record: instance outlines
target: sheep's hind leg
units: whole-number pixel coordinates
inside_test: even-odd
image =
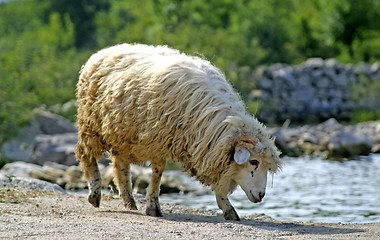
[[[84,173],[85,177],[88,182],[89,191],[88,200],[93,206],[98,208],[100,206],[101,194],[101,178],[97,163],[95,158],[90,158],[90,161],[86,162],[86,161],[81,160],[81,166]]]
[[[124,203],[125,207],[131,210],[137,210],[137,207],[134,199],[132,193],[132,183],[130,169],[130,163],[116,156],[112,157],[113,162],[114,172],[116,183],[120,193],[120,197],[121,197]]]
[[[152,162],[152,173],[151,182],[147,192],[147,197],[146,214],[150,216],[154,216],[161,217],[163,216],[161,210],[158,197],[160,192],[160,183],[163,171],[164,171],[165,165],[165,161],[161,161],[163,162]]]
[[[223,212],[223,213],[225,220],[235,220],[239,221],[240,219],[236,211],[232,205],[227,197],[228,196],[224,196],[216,194],[216,198],[218,206]]]

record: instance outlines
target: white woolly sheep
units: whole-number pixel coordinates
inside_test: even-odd
[[[227,220],[240,220],[227,197],[239,184],[252,202],[260,202],[265,194],[268,171],[274,173],[281,167],[280,154],[264,126],[246,111],[245,106],[221,72],[207,61],[197,57],[188,56],[165,46],[150,46],[139,44],[123,44],[104,49],[91,56],[87,63],[83,66],[77,86],[78,112],[77,120],[78,134],[78,142],[75,152],[89,185],[89,203],[99,208],[101,195],[100,176],[97,161],[106,151],[110,153],[114,170],[115,182],[119,189],[120,195],[126,207],[132,210],[137,209],[131,190],[130,163],[140,163],[151,160],[152,168],[152,178],[147,193],[146,215],[162,216],[158,198],[161,178],[167,158],[173,161],[178,161],[187,172],[205,185],[211,186],[216,195],[217,204]]]

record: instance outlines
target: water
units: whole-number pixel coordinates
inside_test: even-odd
[[[230,196],[230,200],[240,216],[256,213],[264,213],[275,219],[284,220],[317,222],[344,223],[353,222],[360,223],[380,221],[380,153],[366,157],[362,157],[356,160],[333,161],[318,159],[294,158],[284,158],[285,165],[282,172],[275,175],[273,186],[271,188],[271,175],[268,176],[268,185],[266,195],[262,203],[255,204],[249,201],[243,191],[239,188]],[[217,206],[214,195],[211,191],[206,194],[198,196],[192,194],[181,195],[177,194],[165,194],[160,197],[161,202],[187,205],[192,207],[210,209],[220,211]],[[182,176],[189,181],[196,181]]]

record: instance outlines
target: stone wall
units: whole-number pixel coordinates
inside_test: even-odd
[[[259,100],[262,104],[257,115],[259,119],[265,122],[282,122],[288,119],[300,122],[325,120],[330,118],[343,119],[349,118],[357,103],[353,97],[352,88],[360,88],[362,81],[360,78],[365,78],[369,81],[380,81],[380,64],[376,63],[372,65],[362,63],[355,66],[341,64],[333,59],[324,60],[319,58],[313,58],[298,66],[291,66],[280,64],[273,65],[268,67],[259,69],[256,73],[255,82],[256,88],[249,96],[249,101],[255,101]]]

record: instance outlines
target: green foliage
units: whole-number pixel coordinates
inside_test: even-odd
[[[366,0],[345,0],[340,2],[336,6],[337,21],[334,23],[333,32],[334,39],[340,46],[341,56],[338,58],[344,61],[374,61],[379,59],[380,53],[379,45],[380,23],[379,18],[380,20],[380,1]]]
[[[356,109],[352,114],[351,118],[351,122],[355,124],[356,123],[371,121],[380,120],[380,111],[368,110],[366,110]]]
[[[371,79],[367,77],[364,73],[359,73],[358,78],[358,82],[350,86],[351,90],[352,98],[355,102],[356,108],[351,115],[350,122],[355,123],[367,121],[380,120],[380,112],[379,108],[380,104],[380,79],[376,80]]]
[[[373,80],[369,78],[362,73],[358,76],[359,82],[350,86],[351,90],[352,98],[354,100],[356,107],[355,111],[352,113],[351,120],[354,122],[359,122],[363,121],[376,120],[380,119],[380,110],[378,110],[380,105],[380,80]]]
[[[18,127],[28,120],[32,109],[44,105],[49,109],[62,104],[75,98],[75,86],[81,66],[93,52],[110,45],[126,42],[137,42],[149,44],[165,44],[189,54],[201,56],[211,61],[225,72],[227,77],[245,100],[253,87],[251,71],[260,65],[280,62],[292,64],[301,62],[310,57],[336,58],[345,63],[353,63],[361,61],[374,62],[380,58],[380,1],[366,0],[257,0],[253,1],[241,0],[192,0],[188,1],[170,0],[95,0],[91,1],[79,0],[56,1],[50,0],[15,0],[0,2],[0,142],[16,134]],[[259,104],[248,103],[250,111],[256,113]],[[72,109],[67,114],[74,114]],[[374,98],[380,97],[373,93]]]
[[[262,103],[257,101],[248,101],[246,104],[248,110],[250,114],[254,115],[257,114],[257,113],[262,105]]]
[[[94,34],[96,30],[95,21],[96,16],[99,10],[105,10],[109,9],[110,5],[109,0],[93,0],[89,1],[85,0],[67,0],[63,1],[49,0],[42,0],[42,2],[48,2],[49,7],[45,9],[44,14],[45,21],[49,18],[52,13],[56,13],[62,18],[69,17],[75,27],[74,37],[73,40],[77,48],[86,47],[96,47],[96,40]]]
[[[75,85],[80,66],[85,59],[83,53],[77,51],[74,46],[74,26],[68,14],[61,16],[57,13],[51,13],[46,23],[36,16],[42,16],[44,4],[39,5],[32,1],[21,2],[13,1],[0,6],[0,21],[2,34],[0,40],[0,102],[0,143],[16,134],[19,126],[29,119],[31,110],[43,104],[50,105],[68,101],[74,98]],[[19,19],[22,23],[13,28],[13,24]]]

